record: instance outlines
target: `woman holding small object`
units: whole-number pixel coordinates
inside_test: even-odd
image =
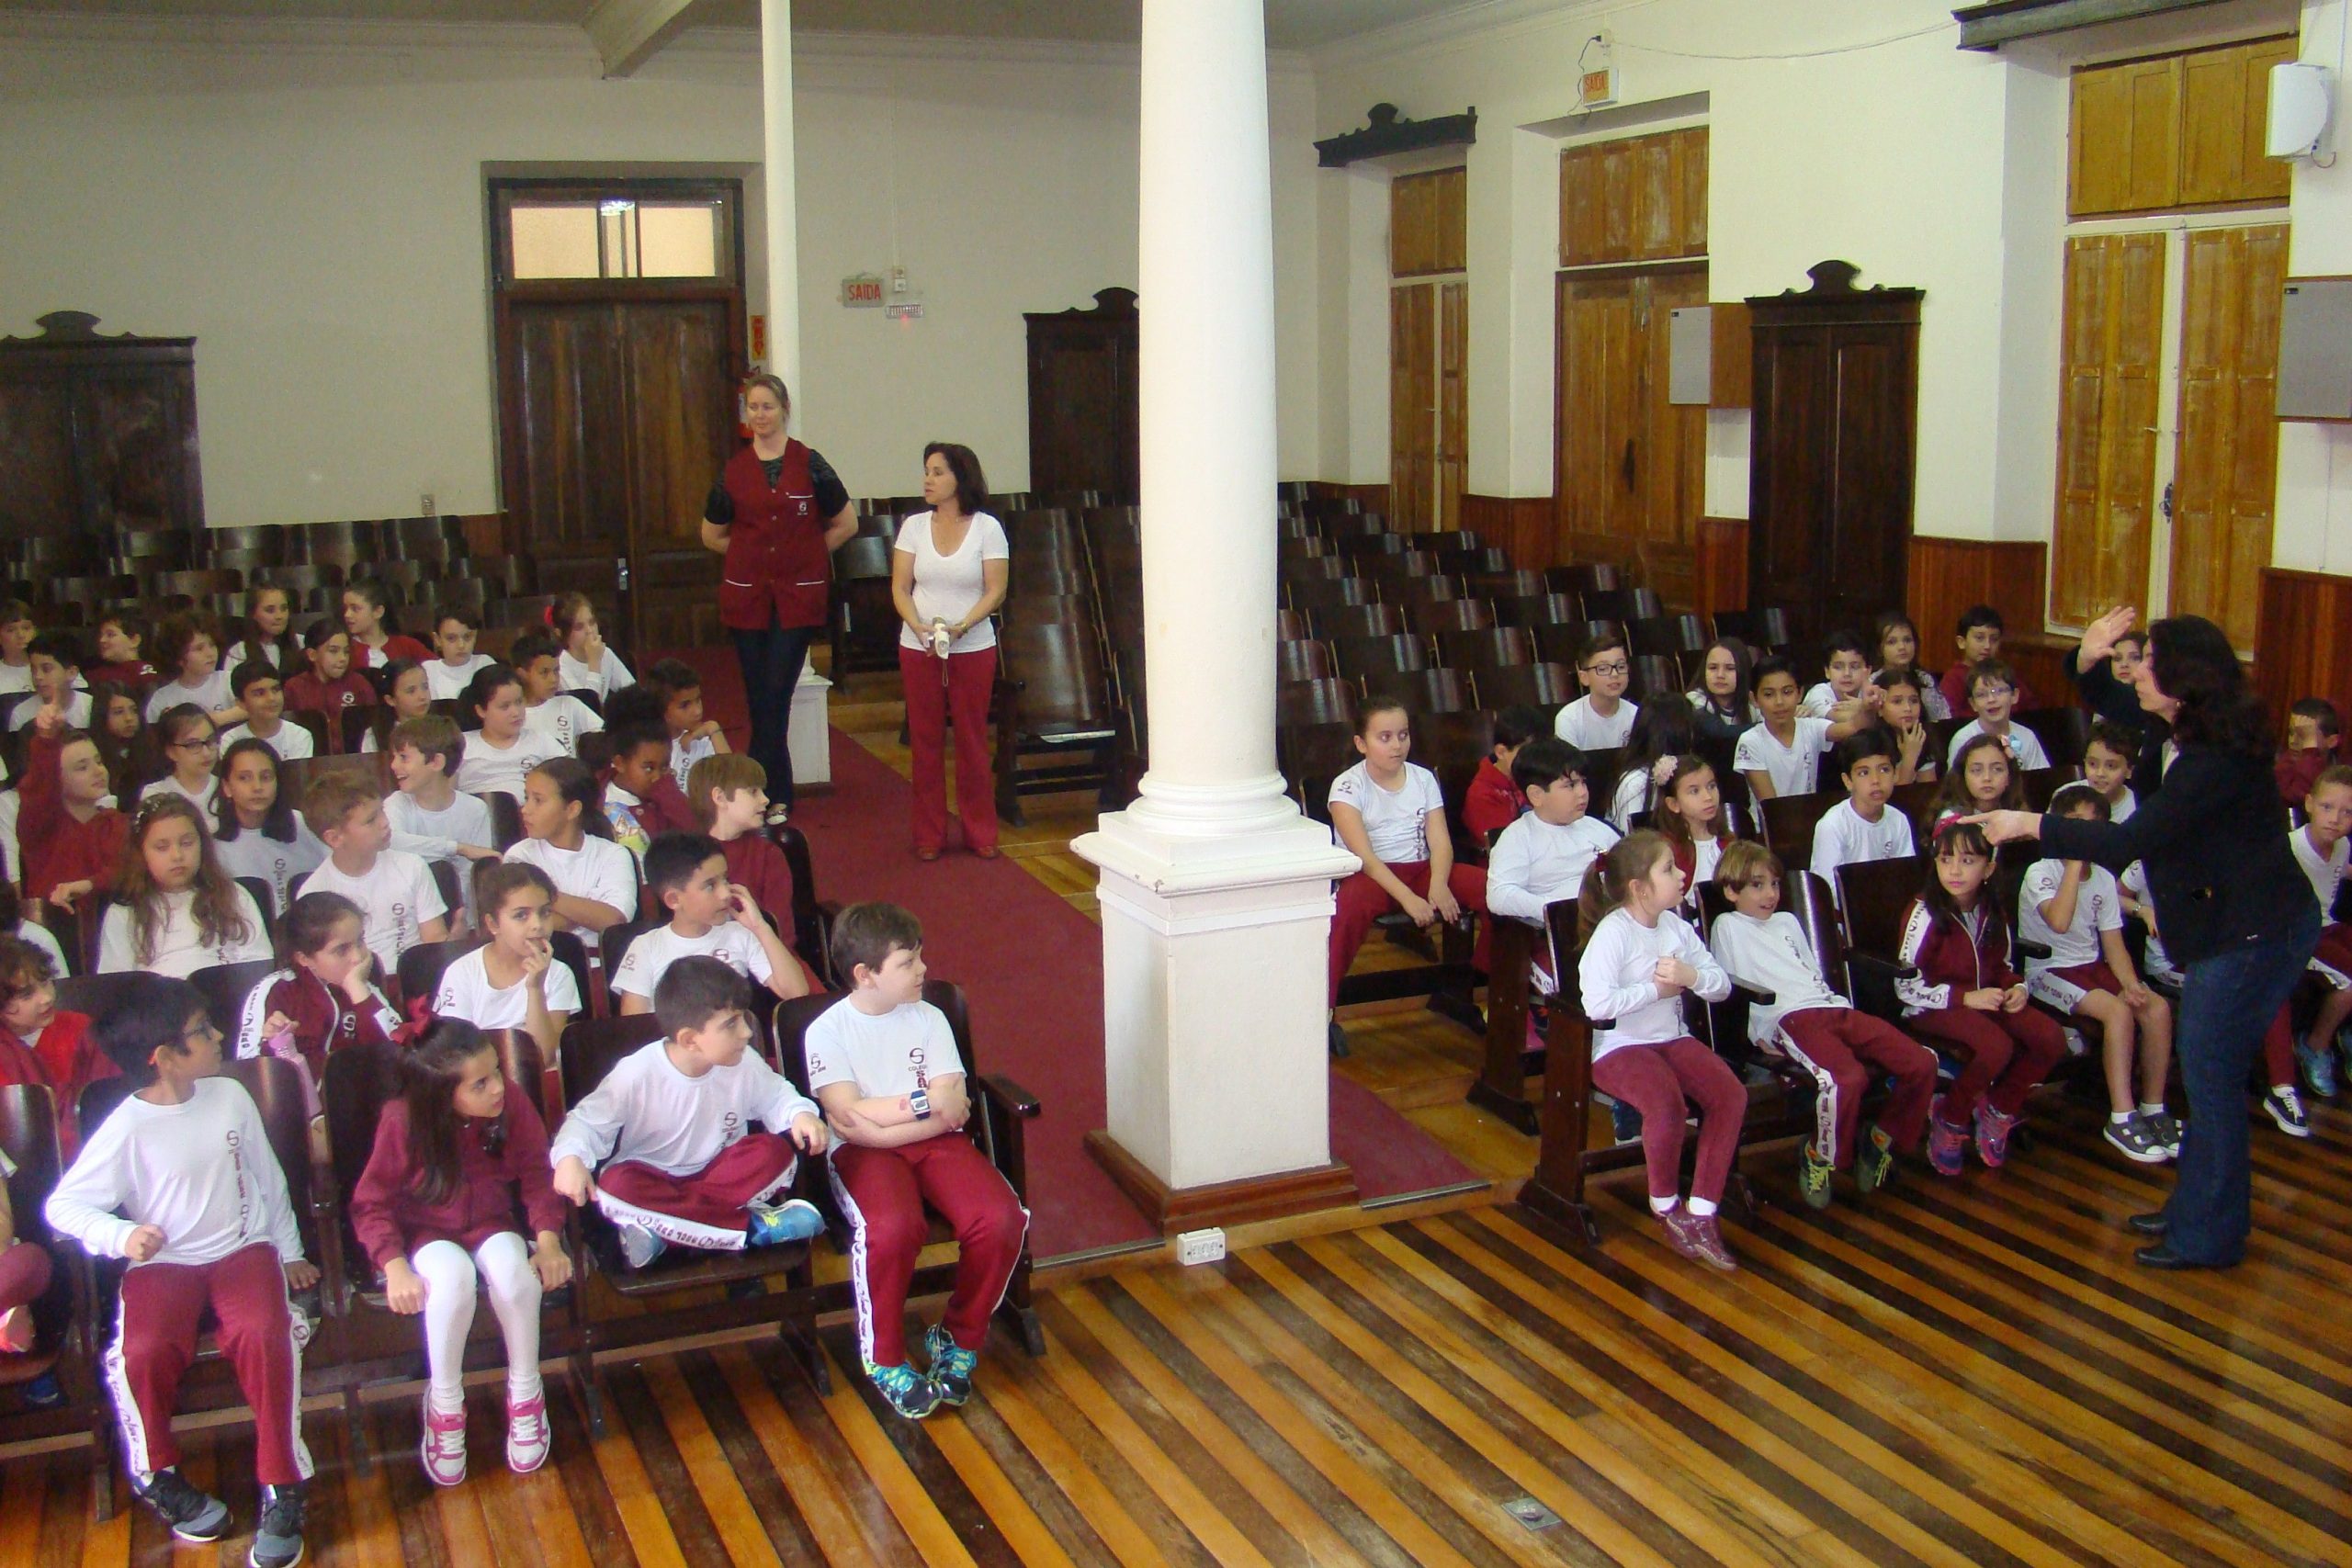
[[[856,534],[857,518],[843,483],[823,457],[786,434],[790,400],[781,378],[762,373],[746,381],[741,410],[752,438],[728,462],[707,502],[700,535],[705,547],[724,556],[719,598],[720,619],[734,638],[752,727],[748,754],[762,762],[776,802],[788,806],[794,794],[786,732],[792,700],[810,644],[825,626],[830,610],[831,552]]]
[[[960,444],[932,443],[924,448],[923,499],[932,510],[907,517],[899,527],[892,559],[892,595],[903,626],[899,650],[912,759],[912,832],[917,858],[933,862],[942,852],[947,834],[944,765],[945,727],[951,712],[956,739],[958,809],[967,847],[983,860],[995,858],[997,829],[988,741],[989,705],[996,671],[996,638],[990,616],[1005,601],[1009,580],[1009,546],[1000,521],[986,512],[987,491],[978,457]]]
[[[2130,1228],[2152,1240],[2134,1255],[2141,1264],[2158,1269],[2231,1268],[2244,1258],[2251,1220],[2246,1084],[2268,1023],[2285,1002],[2317,943],[2321,918],[2311,887],[2288,847],[2288,820],[2270,773],[2270,725],[2222,631],[2199,616],[2156,621],[2131,683],[2149,723],[2146,749],[2133,780],[2140,805],[2121,824],[1998,809],[1975,818],[1994,843],[2038,838],[2049,855],[2090,861],[2120,873],[2139,859],[2164,919],[2166,948],[2186,976],[2177,1020],[2176,1051],[2190,1104],[2174,1190],[2162,1211],[2131,1217]],[[2079,662],[2086,670],[2108,658],[2135,613],[2126,606],[2098,619],[2084,636]]]

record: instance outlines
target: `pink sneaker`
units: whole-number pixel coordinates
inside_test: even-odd
[[[520,1474],[532,1472],[546,1464],[551,1447],[551,1427],[546,1413],[544,1394],[528,1400],[508,1403],[507,1461],[511,1472]]]
[[[444,1416],[433,1410],[429,1393],[425,1397],[421,1457],[424,1471],[436,1486],[452,1487],[462,1483],[466,1475],[465,1417],[462,1412]]]
[[[1679,1206],[1660,1217],[1669,1246],[1682,1256],[1724,1271],[1735,1271],[1738,1266],[1721,1240],[1714,1215],[1701,1216],[1693,1214],[1685,1207]]]
[[[1968,1138],[1967,1128],[1951,1125],[1944,1118],[1945,1100],[1939,1096],[1931,1105],[1926,1150],[1931,1166],[1939,1175],[1957,1177],[1963,1173]]]
[[[20,1354],[29,1351],[35,1342],[36,1325],[28,1306],[18,1305],[0,1314],[0,1350]]]
[[[1994,1109],[1987,1100],[1980,1100],[1973,1120],[1974,1143],[1980,1158],[1988,1168],[1998,1168],[2004,1166],[2009,1134],[2023,1118],[2006,1115]]]

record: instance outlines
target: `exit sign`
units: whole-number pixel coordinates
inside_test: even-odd
[[[1617,96],[1616,78],[1612,66],[1584,73],[1579,78],[1578,107],[1587,109],[1614,104]]]
[[[885,282],[878,275],[860,274],[843,277],[841,288],[841,302],[844,307],[879,309],[885,304]]]

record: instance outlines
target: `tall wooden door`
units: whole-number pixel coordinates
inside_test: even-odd
[[[1027,314],[1031,490],[1042,500],[1079,491],[1099,491],[1114,503],[1133,503],[1139,491],[1138,328],[1135,292],[1121,288],[1099,290],[1093,309]]]
[[[686,647],[719,640],[711,558],[699,545],[698,525],[706,496],[737,442],[737,392],[743,362],[740,298],[726,290],[708,297],[513,299],[503,303],[501,326],[502,433],[506,511],[519,545],[537,558],[543,591],[579,590],[615,606],[633,649]]]
[[[1691,585],[1695,527],[1703,508],[1705,410],[1669,402],[1670,311],[1706,301],[1706,268],[1685,266],[1602,276],[1563,275],[1558,283],[1555,550],[1560,559],[1639,562],[1651,584],[1669,599],[1687,600]]]
[[[1391,442],[1390,524],[1398,530],[1419,532],[1431,527],[1432,500],[1437,462],[1437,289],[1433,284],[1396,287],[1391,290]]]
[[[2064,266],[2058,503],[2053,533],[2050,615],[2054,621],[2081,626],[2113,605],[2140,604],[2146,597],[2154,507],[2166,235],[2147,232],[2077,238],[2067,243]]]
[[[2283,225],[2192,232],[2187,243],[2170,584],[2171,613],[2201,615],[2220,625],[2241,649],[2254,646],[2261,570],[2270,564],[2277,465],[2276,378],[2289,230]]]
[[[1811,269],[1812,288],[1749,300],[1754,348],[1750,541],[1750,603],[1785,606],[1799,641],[1809,645],[1835,627],[1866,628],[1873,613],[1905,603],[1914,480],[1920,290],[1854,288],[1855,269],[1843,262],[1825,262]]]

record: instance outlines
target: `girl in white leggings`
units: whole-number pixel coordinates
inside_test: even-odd
[[[421,1451],[427,1475],[438,1485],[458,1485],[465,1477],[464,1349],[475,1314],[477,1274],[500,1322],[508,1352],[508,1465],[518,1473],[537,1470],[547,1459],[551,1438],[539,1371],[539,1310],[542,1294],[569,1281],[572,1265],[561,1247],[562,1203],[552,1189],[545,1125],[521,1089],[503,1077],[499,1054],[470,1023],[443,1019],[401,1057],[402,1098],[385,1106],[373,1151],[351,1203],[354,1231],[383,1276],[391,1310],[424,1316],[429,1375]],[[513,1226],[518,1202],[537,1239],[528,1245]]]

